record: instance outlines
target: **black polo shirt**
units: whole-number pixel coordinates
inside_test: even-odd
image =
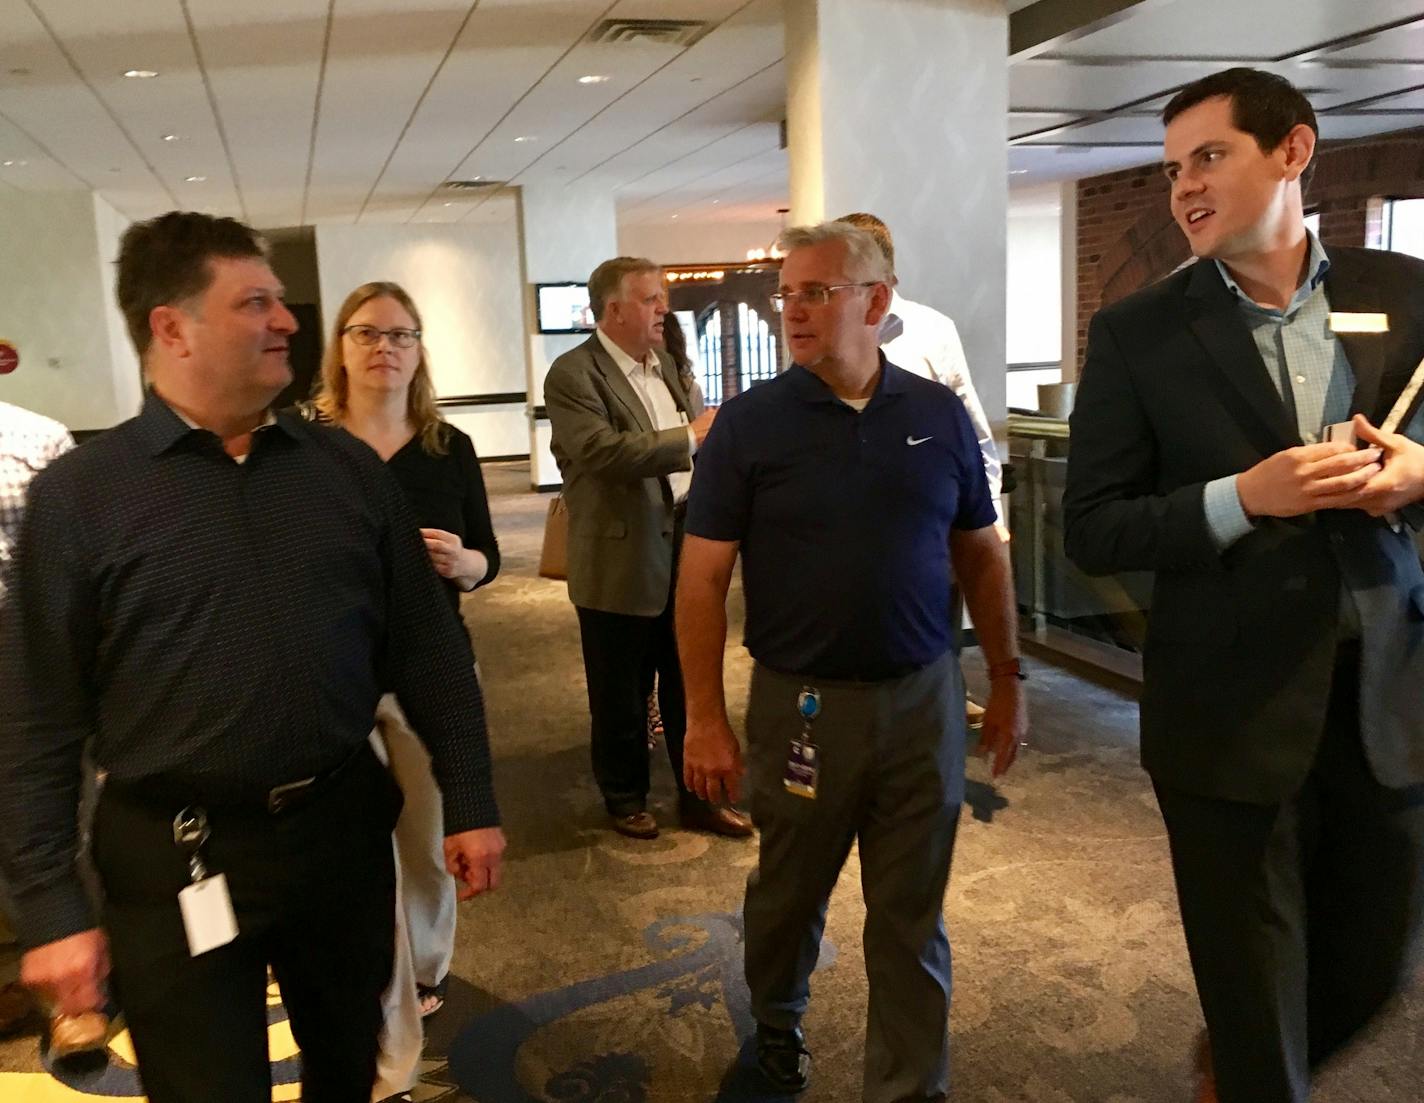
[[[994,524],[995,515],[975,434],[962,402],[950,389],[887,364],[882,354],[882,375],[863,413],[840,401],[816,375],[799,366],[732,399],[723,407],[697,457],[686,532],[712,540],[740,541],[746,609],[745,644],[755,660],[782,672],[823,677],[878,681],[932,663],[951,647],[949,529],[976,529]]]

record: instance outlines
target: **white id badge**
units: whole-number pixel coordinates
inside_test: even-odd
[[[190,885],[179,892],[179,903],[191,956],[195,957],[230,943],[239,933],[224,873],[218,873]]]

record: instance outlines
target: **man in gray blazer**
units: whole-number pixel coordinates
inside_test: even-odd
[[[591,748],[594,773],[616,831],[634,838],[656,838],[659,826],[647,807],[650,769],[646,732],[645,672],[651,667],[658,671],[659,701],[683,825],[741,838],[751,834],[750,820],[730,808],[712,806],[689,793],[683,783],[684,694],[673,626],[673,593],[692,458],[714,420],[715,408],[690,418],[690,403],[671,358],[659,350],[667,308],[661,269],[647,259],[621,257],[602,263],[589,278],[590,304],[598,326],[592,338],[555,360],[545,380],[545,401],[552,425],[552,450],[561,472],[569,516],[568,591],[579,618],[591,718]]]

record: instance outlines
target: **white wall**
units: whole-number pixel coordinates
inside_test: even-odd
[[[1026,189],[1011,193],[1007,214],[1006,303],[1006,355],[1008,364],[1061,360],[1062,338],[1061,258],[1059,188],[1051,184],[1045,188]]]
[[[42,194],[0,189],[0,337],[17,345],[22,360],[16,372],[0,378],[0,399],[51,416],[73,429],[106,429],[136,413],[141,397],[137,365],[113,301],[113,260],[125,221],[110,206],[88,193]]]
[[[664,265],[744,263],[750,249],[768,249],[781,230],[779,218],[756,221],[664,221],[656,223],[620,224],[618,228],[618,250],[621,255],[646,257]]]
[[[561,479],[550,449],[550,422],[532,417],[532,407],[543,405],[543,381],[554,359],[588,339],[585,335],[538,334],[532,287],[534,283],[585,282],[599,264],[620,254],[611,189],[602,181],[578,186],[543,184],[522,187],[520,205],[523,234],[527,354],[527,380],[531,409],[526,431],[533,487],[554,487]]]
[[[396,281],[409,292],[422,313],[425,342],[438,397],[525,392],[526,364],[518,230],[512,204],[507,219],[468,224],[320,226],[315,229],[324,330],[349,291],[371,280]],[[522,454],[528,450],[523,404],[451,409],[452,420],[471,434],[480,455]]]

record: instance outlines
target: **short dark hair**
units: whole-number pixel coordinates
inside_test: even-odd
[[[873,214],[865,212],[854,212],[840,217],[835,222],[848,224],[869,233],[875,239],[893,274],[895,255],[892,233],[885,222]]]
[[[155,307],[179,303],[205,292],[214,277],[209,262],[213,258],[239,259],[268,258],[267,244],[253,229],[234,219],[215,217],[195,212],[172,211],[147,221],[132,224],[123,234],[117,263],[116,295],[131,338],[141,360],[146,355],[152,339],[149,317]]]
[[[619,293],[624,277],[644,272],[660,272],[661,267],[649,259],[622,256],[608,260],[600,264],[589,277],[588,284],[590,308],[596,322],[601,320],[607,302]]]
[[[1276,150],[1295,127],[1302,124],[1308,126],[1318,139],[1319,131],[1315,113],[1308,99],[1286,79],[1271,73],[1248,67],[1235,67],[1209,75],[1184,87],[1173,96],[1162,111],[1163,126],[1168,125],[1180,114],[1206,100],[1223,96],[1231,99],[1232,123],[1238,129],[1252,136],[1263,154]],[[1313,160],[1301,175],[1302,190],[1307,188],[1316,167]]]

